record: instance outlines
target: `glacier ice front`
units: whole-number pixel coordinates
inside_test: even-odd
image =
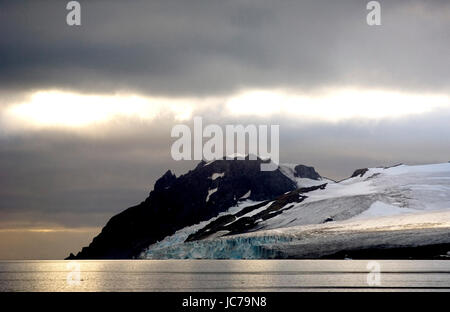
[[[263,259],[280,258],[279,253],[272,248],[275,245],[289,243],[293,239],[288,236],[282,235],[262,235],[260,236],[235,236],[227,238],[222,238],[182,243],[163,248],[150,248],[141,255],[141,258],[150,259]]]

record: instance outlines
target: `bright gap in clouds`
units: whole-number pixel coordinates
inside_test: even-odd
[[[7,110],[7,117],[16,121],[27,123],[37,126],[50,126],[83,127],[95,123],[102,123],[120,117],[133,117],[145,120],[150,120],[168,112],[178,120],[190,119],[192,112],[192,105],[189,101],[175,100],[163,98],[153,98],[134,95],[114,95],[110,96],[94,95],[85,95],[73,93],[57,91],[40,91],[31,95],[29,100],[23,103],[12,105]]]
[[[103,123],[117,118],[130,117],[145,120],[151,120],[167,114],[180,121],[187,120],[197,113],[201,115],[201,110],[219,105],[220,111],[223,115],[240,116],[268,116],[279,114],[295,118],[309,118],[314,120],[337,121],[355,118],[377,119],[384,118],[400,117],[413,114],[419,114],[442,108],[450,108],[450,99],[449,95],[431,94],[413,94],[385,91],[340,89],[312,95],[298,94],[279,91],[248,91],[222,98],[205,98],[201,99],[189,98],[182,99],[149,97],[134,95],[113,95],[109,96],[95,95],[86,95],[57,91],[40,91],[32,94],[28,100],[22,103],[10,105],[5,114],[7,121],[11,124],[21,123],[27,125],[38,126],[83,127],[98,123]]]
[[[374,119],[398,117],[429,112],[436,109],[450,107],[450,97],[446,95],[411,94],[385,91],[369,90],[364,91],[347,89],[335,90],[312,96],[292,93],[265,91],[250,91],[241,93],[229,99],[226,105],[229,112],[234,115],[244,115],[267,116],[275,114],[283,114],[293,117],[302,117],[330,121],[338,121],[347,119],[358,118]]]

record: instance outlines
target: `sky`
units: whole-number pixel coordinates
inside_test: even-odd
[[[280,125],[280,162],[311,164],[321,175],[337,179],[347,177],[357,168],[401,163],[414,164],[446,162],[450,159],[450,2],[446,0],[413,0],[381,1],[381,26],[368,26],[366,0],[323,1],[265,0],[217,0],[81,1],[81,26],[67,26],[67,1],[35,1],[7,0],[0,3],[0,259],[60,259],[88,244],[112,215],[143,201],[151,190],[156,179],[169,168],[179,175],[195,167],[196,161],[176,161],[171,158],[171,128],[177,124],[192,125],[193,116],[202,116],[205,124]]]

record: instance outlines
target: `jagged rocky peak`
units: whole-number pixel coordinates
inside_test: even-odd
[[[176,176],[170,171],[172,170],[168,170],[164,175],[155,182],[154,189],[157,190],[161,190],[167,188],[168,188],[175,182],[176,178]]]
[[[261,171],[261,164],[268,161],[259,158],[251,161],[247,155],[245,159],[236,159],[232,160],[226,159],[222,159],[209,162],[201,162],[195,169],[180,177],[180,181],[189,183],[192,179],[205,181],[207,187],[202,191],[205,195],[205,200],[212,201],[216,199],[220,199],[220,201],[226,201],[226,205],[230,204],[226,197],[239,199],[244,196],[249,199],[256,200],[265,200],[279,195],[296,188],[296,184],[284,175],[278,169],[274,171]],[[194,191],[201,191],[197,185]],[[210,191],[215,190],[213,194]]]
[[[355,170],[353,174],[352,173],[351,178],[357,177],[360,176],[358,177],[363,177],[365,174],[369,169],[367,168],[363,168]]]
[[[88,247],[84,247],[77,255],[69,258],[88,259],[106,259],[131,258],[140,254],[143,249],[180,229],[209,219],[237,204],[239,200],[246,199],[258,201],[271,200],[287,192],[295,190],[297,186],[295,182],[282,173],[279,169],[272,171],[261,171],[261,163],[267,161],[262,159],[250,160],[247,155],[246,159],[227,160],[223,159],[210,162],[200,162],[194,169],[183,175],[177,177],[169,170],[161,178],[157,180],[152,191],[145,201],[138,205],[129,208],[111,218],[101,232]]]
[[[300,164],[294,167],[294,176],[300,178],[306,178],[316,180],[320,180],[321,178],[321,176],[316,171],[314,167],[307,166]]]

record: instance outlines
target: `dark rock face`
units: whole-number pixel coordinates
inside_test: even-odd
[[[359,177],[363,177],[364,175],[368,170],[368,168],[361,168],[363,169],[358,169],[352,174],[351,178],[359,176]]]
[[[311,167],[303,165],[298,165],[293,169],[295,170],[294,175],[296,177],[303,178],[307,178],[315,180],[320,180],[321,178],[321,176],[315,171],[314,167]]]
[[[261,160],[247,160],[218,160],[211,163],[202,162],[193,170],[177,178],[171,171],[167,171],[155,184],[154,189],[146,200],[138,205],[127,209],[111,218],[98,236],[94,238],[91,244],[83,249],[75,256],[71,254],[68,259],[128,259],[139,255],[143,249],[184,227],[209,219],[237,204],[238,200],[250,191],[249,199],[258,201],[273,199],[296,188],[296,184],[278,170],[272,171],[260,171]]]
[[[165,189],[166,189],[173,185],[173,184],[176,180],[176,177],[169,169],[164,175],[155,182],[154,189],[155,191],[159,191]]]

